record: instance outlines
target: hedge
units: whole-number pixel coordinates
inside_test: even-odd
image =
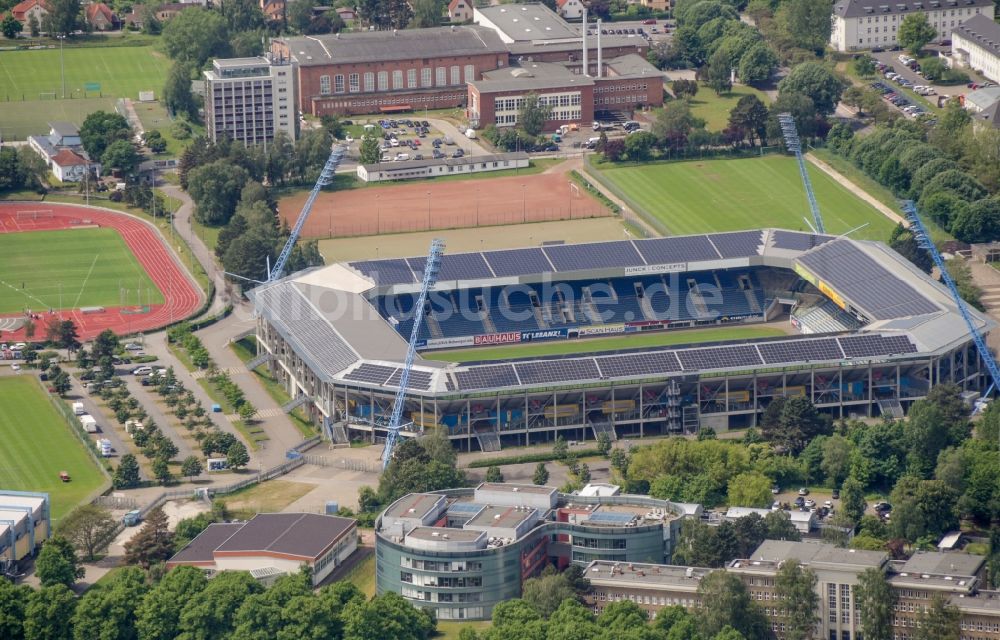
[[[486,468],[492,466],[501,466],[519,464],[556,461],[561,459],[552,451],[548,451],[515,456],[475,460],[467,465],[467,468]],[[595,448],[590,449],[570,450],[569,457],[579,458],[597,456],[602,456],[602,452]]]

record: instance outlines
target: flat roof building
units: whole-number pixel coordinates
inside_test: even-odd
[[[285,573],[294,573],[304,566],[311,567],[313,585],[319,584],[337,567],[341,565],[358,547],[357,521],[353,519],[306,513],[267,513],[257,515],[245,523],[212,524],[170,559],[166,562],[168,568],[184,565],[197,566],[211,574],[219,571],[232,570],[252,571],[272,568]],[[269,575],[273,572],[266,571],[260,575]]]
[[[50,498],[48,493],[42,493],[0,490],[0,580],[6,574],[15,573],[17,563],[23,559],[34,554],[38,548],[51,534]]]

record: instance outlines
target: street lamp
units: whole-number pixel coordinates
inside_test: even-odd
[[[61,73],[62,95],[62,99],[66,99],[65,84],[64,57],[63,52],[63,45],[66,35],[60,35],[56,37],[60,42],[60,61]]]

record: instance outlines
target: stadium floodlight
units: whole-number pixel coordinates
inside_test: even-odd
[[[795,154],[800,174],[806,193],[813,219],[812,223],[805,219],[807,225],[811,227],[814,233],[825,233],[824,225],[809,176],[807,171],[799,137],[797,131],[794,119],[790,113],[782,113],[777,115],[786,147]]]

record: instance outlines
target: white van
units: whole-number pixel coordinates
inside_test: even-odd
[[[142,375],[152,373],[153,369],[149,366],[140,366],[133,369],[131,373],[134,375]]]

